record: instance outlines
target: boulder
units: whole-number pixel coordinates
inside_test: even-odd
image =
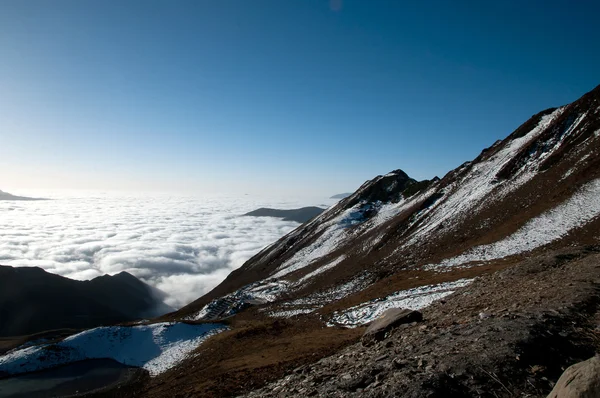
[[[548,396],[548,398],[591,398],[600,397],[600,356],[596,355],[588,360],[575,364],[566,369],[559,379],[553,390]]]
[[[422,320],[422,314],[418,311],[400,308],[393,308],[386,311],[369,326],[362,337],[362,341],[365,346],[372,344],[385,338],[387,332],[402,324],[410,323],[420,321]]]

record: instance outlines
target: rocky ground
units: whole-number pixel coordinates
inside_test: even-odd
[[[391,331],[384,340],[369,346],[356,343],[312,364],[301,366],[279,380],[247,394],[248,397],[287,397],[310,396],[342,397],[351,396],[376,397],[400,396],[405,397],[544,397],[550,392],[563,371],[572,364],[590,358],[600,347],[600,314],[597,309],[600,299],[600,246],[588,246],[549,253],[540,257],[526,259],[514,266],[476,279],[474,283],[423,311],[424,321],[403,325]]]

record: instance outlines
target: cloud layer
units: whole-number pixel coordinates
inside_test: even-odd
[[[247,197],[239,198],[208,197],[204,198],[162,195],[134,195],[86,194],[53,196],[54,200],[37,202],[16,202],[0,201],[0,264],[18,266],[38,266],[50,272],[74,279],[89,279],[102,275],[127,271],[168,294],[167,304],[178,308],[199,297],[214,287],[231,272],[264,247],[295,228],[299,224],[272,218],[245,217],[240,215],[260,207],[291,208],[317,203],[310,203]]]

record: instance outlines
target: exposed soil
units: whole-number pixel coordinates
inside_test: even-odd
[[[149,380],[145,385],[134,393],[113,391],[102,396],[121,397],[200,397],[223,397],[234,396],[260,387],[271,381],[276,380],[301,365],[314,362],[337,351],[350,344],[355,343],[363,333],[363,329],[349,329],[327,328],[321,322],[310,319],[293,321],[286,320],[254,321],[235,321],[231,330],[212,337],[200,346],[193,357],[180,366]]]

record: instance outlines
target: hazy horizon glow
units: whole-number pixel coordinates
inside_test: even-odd
[[[0,189],[84,189],[241,194],[327,195],[353,190],[366,180],[399,168],[418,179],[441,176],[509,133],[539,110],[571,102],[599,83],[600,50],[595,18],[600,12],[598,2],[522,1],[486,3],[434,1],[428,3],[350,0],[295,2],[273,0],[243,1],[151,1],[4,0],[0,6]]]

